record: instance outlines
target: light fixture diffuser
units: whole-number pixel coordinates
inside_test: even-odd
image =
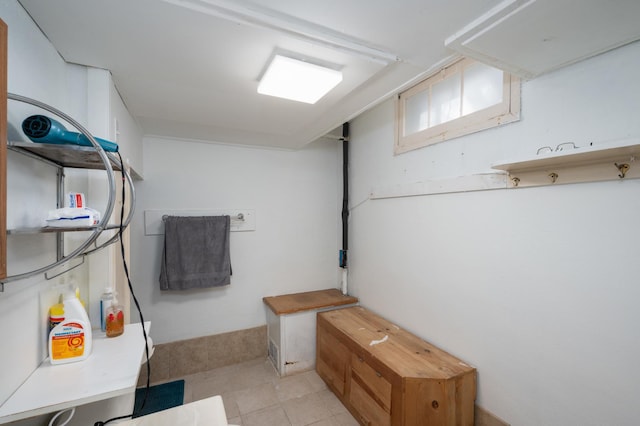
[[[315,103],[342,81],[342,73],[336,70],[276,54],[263,76],[258,87],[258,93],[292,100],[311,104]]]

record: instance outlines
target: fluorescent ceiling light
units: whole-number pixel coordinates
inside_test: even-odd
[[[258,87],[258,93],[297,101],[312,104],[316,102],[342,81],[342,72],[279,55],[275,56],[262,78]]]

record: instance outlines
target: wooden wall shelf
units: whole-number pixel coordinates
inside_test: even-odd
[[[493,169],[509,172],[508,188],[520,187],[568,183],[589,182],[633,178],[640,178],[640,167],[635,164],[636,158],[640,159],[640,139],[634,138],[574,148],[570,148],[537,155],[512,161],[503,162],[492,165]]]

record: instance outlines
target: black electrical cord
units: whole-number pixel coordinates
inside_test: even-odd
[[[343,142],[343,185],[342,218],[342,249],[340,252],[340,267],[346,269],[348,266],[348,228],[349,208],[348,209],[349,194],[349,122],[344,122],[342,129],[342,138],[339,139]]]
[[[124,167],[125,167],[123,160],[119,152],[117,152],[120,161],[122,185],[122,200],[120,213],[119,234],[121,253],[124,269],[128,284],[129,289],[138,311],[145,344],[146,362],[146,366],[147,374],[145,391],[143,400],[139,410],[140,411],[144,408],[149,391],[151,370],[150,368],[148,340],[146,330],[144,324],[144,320],[141,308],[134,291],[130,277],[125,255],[125,249],[123,239],[123,235],[124,229],[123,225],[124,217],[124,209],[126,196],[125,185],[126,184]],[[99,421],[94,424],[94,426],[103,426],[113,421],[119,420],[132,417],[136,414],[134,405],[134,412],[130,414],[112,418],[103,422],[104,421]]]

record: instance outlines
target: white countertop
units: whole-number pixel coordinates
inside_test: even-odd
[[[161,411],[133,419],[116,422],[118,425],[125,426],[228,426],[226,414],[221,396],[218,395]]]
[[[144,354],[145,343],[140,323],[125,325],[125,331],[120,337],[108,338],[98,330],[93,330],[93,346],[91,355],[86,360],[60,365],[52,365],[47,357],[42,363],[0,408],[0,424],[53,412],[135,392],[141,364]],[[145,329],[149,331],[150,323],[145,321]]]

